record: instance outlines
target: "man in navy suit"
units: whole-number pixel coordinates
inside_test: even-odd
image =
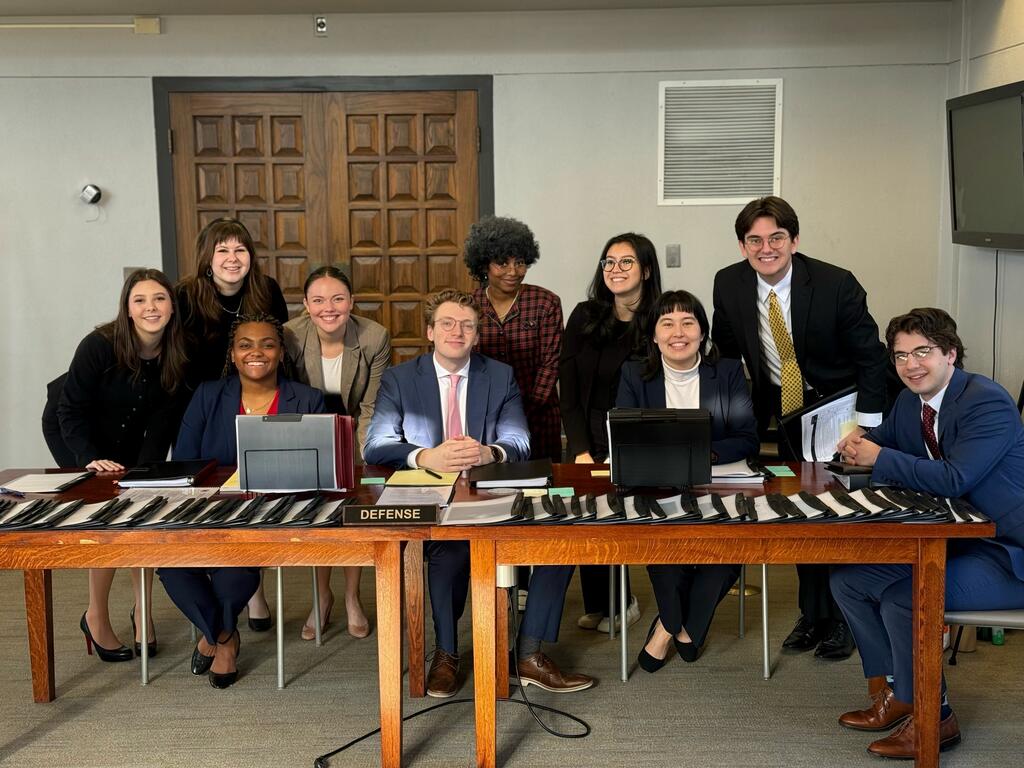
[[[1024,425],[1008,392],[989,378],[963,371],[964,350],[953,319],[941,309],[923,308],[892,319],[885,335],[897,372],[906,386],[883,424],[861,436],[846,438],[838,446],[845,461],[874,468],[871,480],[947,497],[963,497],[996,523],[995,540],[957,540],[948,544],[944,609],[950,611],[1024,608]],[[891,758],[915,759],[913,716],[912,573],[909,564],[836,567],[831,580],[834,594],[855,635],[873,706],[843,714],[839,722],[848,728],[870,731],[886,730],[900,723],[906,724],[867,747],[872,753]],[[946,699],[944,682],[939,745],[945,749],[961,741],[958,723]]]
[[[428,339],[434,344],[434,351],[384,371],[363,453],[366,463],[427,469],[438,472],[457,472],[496,461],[526,461],[530,455],[529,432],[512,367],[472,352],[478,337],[479,310],[470,294],[449,289],[430,297],[425,306]],[[465,608],[469,585],[469,542],[427,542],[428,582],[437,643],[426,683],[428,696],[452,697],[459,688],[457,624]],[[566,591],[573,566],[535,567],[525,614],[517,641],[518,673],[524,685],[533,684],[556,693],[590,688],[594,680],[582,674],[564,674],[540,650],[541,640],[556,641]]]

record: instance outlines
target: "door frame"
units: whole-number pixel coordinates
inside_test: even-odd
[[[163,271],[174,282],[178,280],[176,221],[173,176],[173,161],[170,143],[170,94],[175,93],[223,92],[228,93],[263,92],[271,93],[302,92],[415,91],[477,91],[479,140],[478,163],[478,208],[480,217],[494,214],[493,89],[493,77],[488,75],[447,75],[442,76],[409,76],[389,77],[367,76],[317,77],[156,77],[152,78],[153,92],[159,211]]]

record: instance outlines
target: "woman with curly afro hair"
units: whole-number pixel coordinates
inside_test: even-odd
[[[562,331],[562,311],[559,297],[549,290],[523,282],[527,271],[540,257],[538,244],[528,226],[516,219],[504,217],[485,217],[471,227],[464,247],[464,259],[471,276],[480,283],[473,295],[481,309],[479,353],[510,365],[522,394],[525,413],[531,436],[531,458],[548,458],[557,463],[562,458],[559,398],[557,388]]]

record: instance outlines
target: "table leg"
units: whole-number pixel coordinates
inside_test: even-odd
[[[939,768],[939,736],[938,732],[942,665],[941,629],[944,612],[946,541],[942,539],[921,539],[918,544],[918,559],[913,568],[914,590],[914,639],[915,647],[914,670],[914,717],[917,759],[914,764],[920,768]]]
[[[470,544],[471,550],[471,573],[476,731],[476,768],[496,768],[496,704],[495,645],[496,547],[494,541],[472,540]]]
[[[46,703],[55,700],[52,600],[52,574],[50,570],[25,570],[24,575],[26,616],[33,692],[33,698],[36,703]]]
[[[403,566],[401,542],[397,541],[375,542],[375,566],[377,605],[377,622],[381,733],[381,764],[383,768],[398,768],[401,764],[402,742],[402,628]]]
[[[510,694],[509,685],[509,612],[510,608],[507,591],[500,587],[496,589],[496,617],[495,622],[496,644],[496,696],[500,698],[508,698]]]
[[[409,682],[409,695],[413,698],[421,698],[426,695],[425,670],[425,643],[424,638],[425,618],[423,564],[424,545],[422,541],[407,541],[404,552],[405,592]]]

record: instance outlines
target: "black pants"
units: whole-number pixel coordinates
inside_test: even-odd
[[[237,627],[237,618],[259,586],[260,568],[225,568],[159,568],[157,572],[169,596],[175,604],[202,633],[208,643],[215,646],[222,632],[233,633]]]
[[[584,605],[584,613],[599,613],[606,618],[609,614],[609,602],[612,596],[609,591],[609,574],[611,566],[597,565],[582,565],[579,567],[581,588]],[[628,605],[632,598],[630,583],[629,570],[627,566],[626,573],[626,599]],[[614,596],[618,596],[618,581],[616,578]]]
[[[814,564],[796,565],[799,581],[798,599],[800,611],[805,618],[814,624],[823,625],[844,620],[843,615],[832,594],[830,584],[830,574],[833,566]]]
[[[740,572],[740,565],[648,565],[647,567],[659,611],[661,623],[670,634],[675,635],[685,628],[694,644],[700,646],[704,643],[716,608],[736,581]]]

